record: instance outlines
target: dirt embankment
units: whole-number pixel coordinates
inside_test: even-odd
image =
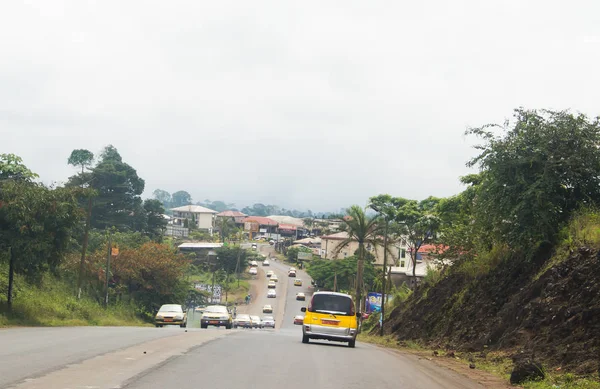
[[[600,367],[600,253],[596,250],[582,248],[571,253],[567,259],[539,274],[549,256],[548,252],[541,254],[531,262],[525,262],[518,258],[507,260],[488,273],[475,279],[459,274],[452,274],[442,280],[434,287],[418,290],[405,305],[393,310],[385,332],[396,334],[400,340],[421,340],[433,346],[465,351],[508,350],[518,355],[532,356],[550,367],[557,367],[580,374],[597,374]]]

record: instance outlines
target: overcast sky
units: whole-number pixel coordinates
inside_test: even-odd
[[[600,4],[596,1],[359,1],[153,1],[16,0],[0,2],[0,153],[15,153],[46,182],[64,181],[76,171],[65,162],[73,148],[85,148],[95,153],[112,143],[145,181],[147,198],[155,188],[190,191],[195,201],[207,199],[233,202],[239,207],[256,202],[317,211],[332,211],[356,203],[364,206],[369,196],[383,193],[412,198],[453,195],[462,190],[457,178],[469,172],[464,163],[473,155],[472,140],[464,137],[465,128],[511,118],[513,107],[570,109],[594,116],[600,113]]]

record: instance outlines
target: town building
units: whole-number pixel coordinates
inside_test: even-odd
[[[214,219],[217,212],[213,210],[197,205],[187,205],[171,209],[173,213],[172,219],[174,225],[184,225],[184,220],[186,220],[190,223],[194,223],[198,229],[207,231],[212,234],[214,227]]]

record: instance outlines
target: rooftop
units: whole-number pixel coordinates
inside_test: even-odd
[[[304,225],[304,220],[299,218],[289,216],[281,215],[272,215],[267,217],[269,218],[276,221],[281,224],[287,224],[292,225],[298,227],[303,227]]]
[[[198,213],[209,213],[216,214],[217,212],[208,208],[196,205],[187,205],[179,207],[170,209],[173,211],[183,212]]]
[[[349,236],[347,232],[343,231],[340,232],[324,236],[320,237],[323,239],[328,240],[343,240],[348,238]]]
[[[222,217],[244,217],[248,215],[238,211],[234,211],[228,210],[219,213],[215,216]]]
[[[277,226],[278,222],[272,219],[266,217],[256,216],[248,216],[242,221],[245,222],[256,222],[260,224],[258,225]]]
[[[203,242],[190,242],[186,243],[183,243],[177,247],[180,249],[212,249],[221,248],[223,245],[223,243]]]

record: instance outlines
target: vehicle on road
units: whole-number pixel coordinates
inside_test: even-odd
[[[263,309],[263,313],[273,313],[273,309],[271,305],[264,305]]]
[[[276,274],[274,274],[270,277],[271,279],[271,281],[278,282],[278,278]]]
[[[270,270],[268,272],[267,270],[266,276],[269,278],[273,276],[274,275],[274,271]]]
[[[294,318],[293,323],[295,325],[303,325],[304,320],[304,316],[300,315],[296,315]]]
[[[290,267],[288,270],[288,272],[290,271],[294,271],[298,270],[294,267]]]
[[[273,316],[263,316],[262,321],[263,328],[275,328],[275,320]]]
[[[262,266],[270,266],[270,263],[268,259],[265,259],[262,264],[264,265]]]
[[[276,288],[276,283],[273,281],[269,281],[268,286],[269,289],[273,289]]]
[[[357,334],[357,317],[360,317],[360,313],[355,312],[353,299],[350,295],[341,293],[331,292],[315,292],[312,297],[307,307],[302,307],[300,311],[305,312],[303,331],[302,343],[309,343],[309,339],[322,339],[333,341],[348,342],[349,347],[354,348]]]
[[[254,267],[254,268],[258,267],[258,262],[256,260],[251,260],[253,261],[250,261],[249,265],[251,266],[249,267]]]
[[[257,268],[253,267],[252,266],[249,270],[249,274],[252,275],[257,275],[258,273]]]
[[[302,286],[302,280],[300,279],[295,279],[294,282],[294,286]]]
[[[272,238],[270,241],[269,239],[269,244],[272,245],[276,244],[275,243],[275,242]]]
[[[257,243],[252,243],[251,248],[254,252],[255,251],[257,250]]]
[[[305,301],[305,293],[301,292],[300,292],[296,294],[296,300]]]
[[[252,322],[250,316],[247,314],[238,314],[235,319],[233,323],[234,328],[242,327],[243,328],[251,328],[252,326]]]
[[[274,289],[269,289],[267,293],[267,298],[275,298],[277,297],[276,292],[276,290]]]
[[[288,277],[296,277],[296,271],[294,271],[290,270],[288,273]]]
[[[183,309],[182,305],[176,304],[166,304],[161,306],[155,317],[155,327],[162,327],[165,325],[178,325],[183,328],[187,326],[187,313]]]
[[[228,311],[227,307],[220,305],[213,305],[207,307],[202,315],[200,322],[201,328],[208,328],[209,325],[219,327],[223,326],[227,329],[231,329],[233,326],[233,321],[231,313]]]
[[[252,327],[255,328],[262,328],[262,325],[261,320],[259,316],[251,315],[250,318],[252,322]]]

